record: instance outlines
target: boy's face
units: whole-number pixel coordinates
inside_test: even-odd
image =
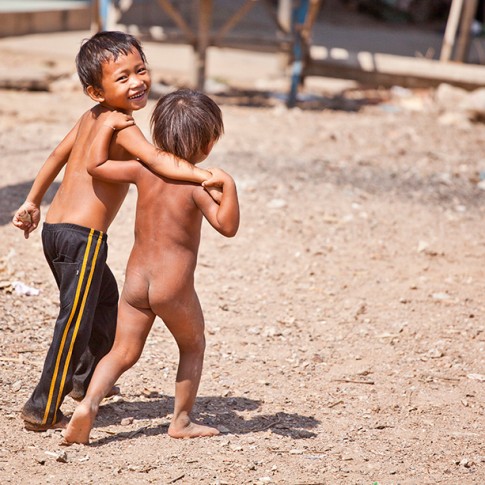
[[[132,111],[138,110],[146,106],[148,99],[148,95],[151,84],[151,79],[150,74],[138,51],[135,49],[128,54],[119,56],[116,61],[112,60],[103,64],[102,89],[100,90],[98,99],[92,98],[105,106],[131,114]]]

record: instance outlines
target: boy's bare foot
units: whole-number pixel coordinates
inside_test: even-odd
[[[66,429],[63,433],[63,440],[60,444],[67,446],[75,443],[84,444],[89,444],[89,437],[96,415],[96,410],[94,410],[87,404],[81,402],[76,408]]]
[[[215,428],[191,422],[185,426],[177,427],[171,424],[168,430],[168,434],[173,438],[184,439],[202,437],[208,437],[215,436],[220,434],[219,430]]]
[[[24,422],[24,428],[29,431],[38,432],[43,432],[52,429],[65,429],[68,425],[69,419],[60,412],[60,419],[55,423],[47,423],[45,424],[32,422],[25,418],[29,418],[22,413],[21,416]]]

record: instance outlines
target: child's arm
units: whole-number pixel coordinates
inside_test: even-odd
[[[163,151],[157,148],[147,141],[140,129],[136,126],[132,126],[117,133],[116,141],[136,158],[140,160],[155,173],[171,179],[201,183],[205,186],[220,186],[223,182],[213,175],[209,171],[199,168],[192,164],[171,154]]]
[[[108,160],[109,156],[109,148],[113,134],[117,130],[121,130],[126,127],[134,124],[133,118],[120,112],[112,112],[98,122],[96,135],[89,150],[87,160],[87,170],[90,175],[98,179],[111,182],[135,183],[138,172],[142,169],[142,165],[137,161],[118,161]]]
[[[79,121],[54,150],[47,159],[39,171],[34,181],[26,200],[15,213],[12,220],[13,225],[24,231],[24,237],[28,240],[30,233],[36,229],[40,221],[40,205],[47,190],[67,162],[75,140],[79,125]]]
[[[218,180],[222,180],[222,195],[220,203],[218,205],[206,191],[200,190],[194,191],[194,201],[200,209],[207,220],[217,231],[227,237],[233,237],[236,233],[238,229],[240,216],[239,211],[239,206],[236,187],[234,180],[230,175],[219,169],[212,169],[214,175]]]

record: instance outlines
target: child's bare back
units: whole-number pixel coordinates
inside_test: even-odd
[[[196,266],[202,219],[202,214],[194,201],[194,194],[205,191],[202,187],[194,184],[173,182],[156,176],[146,169],[142,169],[137,181],[138,197],[135,228],[135,242],[129,259],[123,297],[134,306],[148,307],[161,310],[165,303],[171,304],[194,291],[193,276]]]

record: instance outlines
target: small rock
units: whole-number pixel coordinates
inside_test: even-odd
[[[19,380],[12,384],[12,388],[11,386],[13,392],[17,392],[21,389],[22,385],[22,381]]]
[[[485,375],[473,373],[469,374],[467,374],[468,379],[477,380],[481,382],[485,382]]]
[[[420,252],[424,252],[429,247],[429,243],[425,241],[419,241],[417,251]]]
[[[283,199],[273,199],[267,203],[267,207],[269,208],[276,209],[281,209],[286,207],[287,205],[286,201]]]
[[[439,358],[443,357],[444,353],[439,350],[435,348],[428,351],[427,356],[427,357],[435,359],[435,358]]]

